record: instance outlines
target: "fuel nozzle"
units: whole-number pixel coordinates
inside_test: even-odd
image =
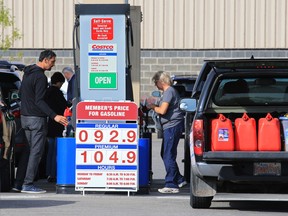
[[[68,108],[70,107],[67,107],[64,112],[64,117],[68,117],[66,118],[71,117],[72,117],[72,107]]]
[[[69,108],[68,106],[64,111],[64,117],[66,117],[68,121],[68,124],[70,124],[71,119],[72,115],[72,107]],[[64,127],[63,134],[62,133],[63,137],[66,137],[67,135],[67,127],[68,125],[67,125]]]

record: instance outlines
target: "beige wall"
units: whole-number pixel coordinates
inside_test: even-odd
[[[249,48],[288,48],[288,42],[288,4],[288,0],[144,0],[114,1],[110,0],[114,3],[128,2],[132,5],[140,5],[143,13],[143,21],[141,24],[141,49],[215,49],[230,48],[234,49]],[[72,35],[74,19],[74,3],[91,3],[104,2],[97,0],[4,0],[5,4],[9,7],[16,21],[16,26],[23,34],[22,40],[16,42],[12,48],[72,48]],[[5,33],[9,34],[10,30],[8,29]],[[106,0],[107,3],[111,2]]]
[[[78,3],[89,4],[96,4],[94,3],[101,4],[116,4],[127,3],[127,0],[78,0]]]

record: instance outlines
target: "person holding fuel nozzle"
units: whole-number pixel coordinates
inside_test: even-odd
[[[57,141],[57,137],[63,137],[64,126],[49,118],[48,121],[48,132],[47,136],[48,140],[48,148],[46,162],[46,173],[48,182],[56,182],[56,169]],[[50,85],[46,92],[45,100],[49,107],[57,114],[62,115],[68,105],[63,93],[60,89],[65,81],[65,78],[61,72],[55,72],[51,77]]]
[[[50,70],[55,65],[56,55],[52,50],[45,50],[40,53],[38,64],[27,66],[24,70],[24,74],[20,90],[21,106],[21,123],[30,147],[30,151],[26,174],[22,188],[19,187],[23,193],[45,193],[46,191],[35,186],[34,181],[43,152],[45,145],[47,133],[47,117],[48,117],[65,126],[68,124],[67,118],[61,115],[56,114],[48,105],[45,101],[45,95],[47,90],[48,84],[47,78],[45,74],[45,70]]]
[[[178,105],[180,98],[176,90],[171,86],[172,82],[168,73],[163,71],[159,71],[151,78],[157,88],[163,92],[163,94],[159,102],[159,106],[154,104],[148,104],[147,107],[154,110],[158,114],[160,118],[160,123],[162,127],[163,132],[163,136],[161,150],[161,156],[164,163],[165,168],[166,172],[165,181],[165,187],[157,190],[161,193],[179,193],[179,187],[182,187],[187,184],[184,178],[180,173],[176,160],[177,154],[177,147],[183,130],[184,124],[184,115],[179,108]]]

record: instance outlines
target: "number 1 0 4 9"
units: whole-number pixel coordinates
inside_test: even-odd
[[[129,165],[136,164],[137,155],[136,157],[136,151],[130,150],[129,151],[125,150],[120,151],[120,150],[116,151],[102,150],[90,150],[80,151],[81,150],[77,151],[77,163],[80,164],[105,164],[109,165],[113,164],[114,165],[121,164],[125,164]]]

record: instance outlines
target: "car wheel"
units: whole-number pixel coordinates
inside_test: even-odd
[[[190,200],[190,204],[192,208],[209,208],[211,205],[213,197],[200,197],[194,196],[191,192]]]
[[[201,179],[195,175],[194,175],[192,170],[191,170],[190,189],[190,204],[192,208],[196,208],[203,209],[208,208],[210,207],[212,202],[213,196],[209,196],[209,192],[206,190],[210,190],[210,188],[209,188],[211,185],[208,186],[206,182],[205,182]],[[201,194],[203,194],[201,196],[197,196],[199,192]]]

